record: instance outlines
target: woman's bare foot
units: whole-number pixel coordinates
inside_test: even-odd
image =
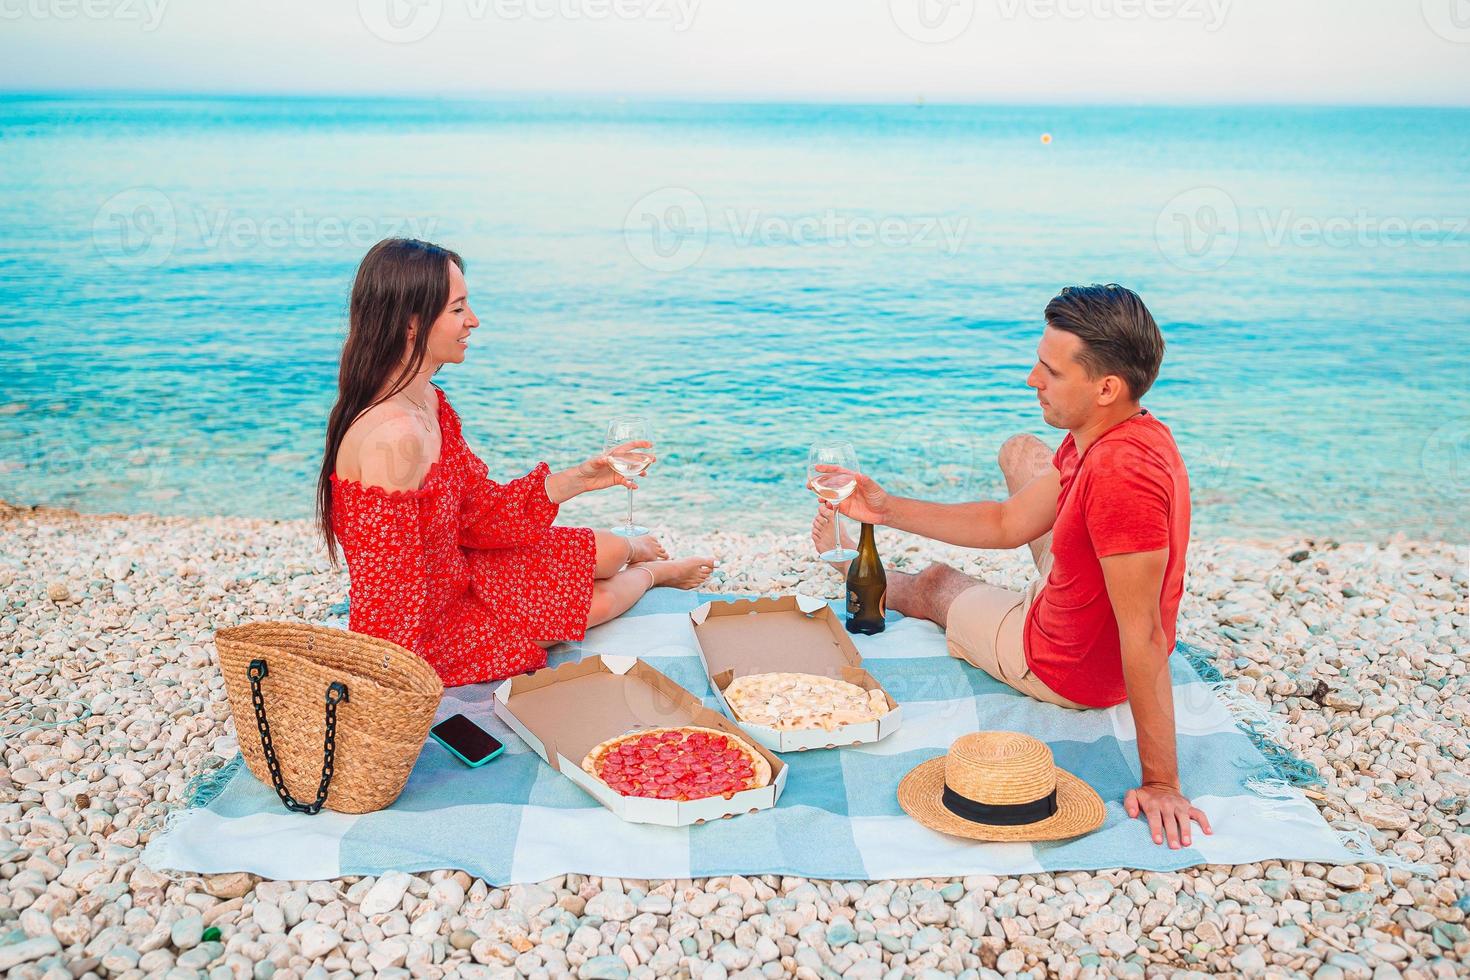
[[[629,539],[630,548],[629,565],[667,559],[668,555],[661,543],[652,534]]]
[[[831,550],[834,545],[833,518],[834,510],[820,505],[812,526],[812,542],[818,555]],[[842,575],[846,576],[850,562],[827,562]],[[842,534],[842,548],[853,548],[853,543],[844,530]]]
[[[705,556],[670,560],[649,561],[630,566],[645,569],[652,575],[654,585],[688,590],[696,588],[707,580],[713,571],[716,563],[714,558]]]

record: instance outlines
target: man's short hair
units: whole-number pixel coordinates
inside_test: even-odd
[[[1045,319],[1048,326],[1077,335],[1084,345],[1078,357],[1091,378],[1112,374],[1123,378],[1132,399],[1141,399],[1157,378],[1164,355],[1165,343],[1156,322],[1139,296],[1131,290],[1116,284],[1065,287],[1045,308]]]

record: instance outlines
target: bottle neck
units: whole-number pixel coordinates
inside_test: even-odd
[[[872,544],[874,543],[874,525],[867,523],[862,523],[860,533],[860,547]]]

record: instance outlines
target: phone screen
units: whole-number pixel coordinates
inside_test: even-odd
[[[462,714],[456,714],[435,726],[430,732],[434,737],[459,754],[468,764],[475,765],[485,761],[499,753],[503,747],[499,741]]]

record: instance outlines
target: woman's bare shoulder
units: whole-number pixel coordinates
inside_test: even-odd
[[[398,404],[385,402],[364,411],[350,426],[339,449],[335,469],[337,477],[389,490],[411,490],[419,487],[438,453],[437,443],[412,411]]]

